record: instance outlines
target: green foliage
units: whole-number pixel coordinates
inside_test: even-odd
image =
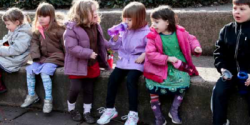
[[[205,6],[213,4],[216,2],[218,4],[227,2],[232,0],[96,0],[100,3],[100,7],[103,8],[122,8],[130,2],[134,1],[138,1],[143,3],[146,7],[155,7],[159,5],[169,5],[173,7],[180,7],[197,6],[201,6],[199,5]],[[7,8],[15,6],[18,7],[25,9],[35,9],[39,3],[44,1],[52,4],[56,7],[54,8],[69,8],[71,5],[72,0],[0,0],[0,8]]]

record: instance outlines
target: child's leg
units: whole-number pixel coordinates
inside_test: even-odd
[[[114,108],[115,100],[117,94],[117,90],[118,86],[127,74],[127,70],[119,69],[120,68],[115,68],[111,74],[109,78],[108,87],[106,102],[106,107],[109,108]]]
[[[84,102],[83,107],[84,110],[83,113],[84,111],[83,116],[84,120],[88,123],[91,124],[95,122],[94,118],[91,116],[90,112],[92,107],[93,97],[93,86],[95,79],[93,78],[88,78],[86,79],[82,79],[82,83],[83,95],[83,104]]]
[[[177,124],[181,124],[182,122],[179,116],[179,111],[178,111],[181,104],[183,100],[184,94],[183,92],[183,94],[175,95],[174,100],[171,107],[169,114],[168,114],[170,118],[171,118],[173,123]]]
[[[82,83],[83,95],[83,99],[84,107],[83,105],[84,110],[84,114],[89,113],[92,107],[93,99],[93,87],[95,79],[93,78],[89,78],[87,79],[82,79]]]
[[[129,101],[129,109],[130,111],[134,111],[137,112],[138,95],[138,82],[139,78],[142,74],[142,72],[137,70],[130,70],[127,77],[127,85]]]
[[[35,79],[35,75],[33,74],[31,74],[27,72],[26,76],[27,80],[28,94],[26,97],[24,103],[20,106],[24,108],[27,107],[36,102],[40,100],[39,99],[35,92],[35,84],[36,80]]]
[[[41,77],[42,79],[45,92],[45,100],[52,100],[52,81],[49,75],[45,74],[46,73],[41,73]]]
[[[2,82],[2,75],[0,71],[0,94],[6,92],[7,90],[5,86]]]
[[[35,81],[36,83],[35,75],[33,74],[26,73],[28,74],[26,74],[27,78],[27,83],[28,91],[28,95],[33,96],[35,95]]]
[[[159,101],[159,95],[154,94],[150,94],[151,102],[150,100],[151,106],[151,108],[155,116],[155,124],[158,125],[166,125],[167,122],[166,121],[163,115],[162,116],[161,105]]]
[[[212,104],[213,120],[213,124],[215,125],[219,124],[218,125],[226,123],[227,115],[227,109],[228,99],[230,91],[233,87],[233,84],[236,83],[234,78],[231,80],[225,81],[220,78],[219,79],[216,84],[213,90],[212,97]]]
[[[81,90],[82,86],[83,83],[82,83],[81,79],[70,79],[70,86],[68,98],[68,111],[70,112],[71,118],[72,120],[76,121],[80,121],[82,120],[82,116],[79,111],[76,111],[75,108],[76,101],[79,94]]]

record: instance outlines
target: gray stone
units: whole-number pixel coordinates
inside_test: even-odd
[[[22,115],[28,111],[25,109],[18,108],[14,108],[6,106],[0,105],[0,122],[8,122],[15,119],[16,118]]]

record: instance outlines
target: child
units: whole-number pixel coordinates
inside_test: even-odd
[[[229,125],[229,120],[227,120],[227,103],[229,95],[231,91],[235,85],[240,85],[238,77],[237,79],[237,74],[242,71],[245,71],[249,76],[250,70],[249,66],[250,62],[249,58],[250,56],[250,0],[232,0],[233,8],[232,12],[235,22],[232,22],[226,25],[221,29],[218,41],[216,43],[216,48],[214,52],[215,66],[218,72],[222,74],[222,78],[219,78],[213,90],[212,99],[213,125]],[[248,104],[250,107],[250,92],[248,86],[246,96],[247,98]],[[250,85],[250,76],[245,83],[245,87]],[[232,78],[228,77],[227,79],[228,74],[232,74]],[[244,87],[244,82],[243,85]]]
[[[127,30],[123,33],[121,37],[117,35],[112,38],[109,43],[111,49],[118,51],[119,57],[120,57],[114,70],[111,74],[109,79],[108,86],[106,102],[106,108],[107,108],[100,118],[97,122],[99,124],[105,124],[109,123],[111,119],[115,118],[118,114],[114,107],[117,90],[118,85],[122,82],[123,78],[127,76],[127,85],[129,101],[129,109],[128,118],[125,125],[136,125],[139,120],[137,106],[138,91],[137,88],[137,82],[143,71],[143,64],[145,57],[145,49],[147,41],[146,36],[149,32],[149,28],[146,21],[146,11],[145,7],[142,3],[136,2],[131,2],[124,8],[122,14],[123,20],[127,25]]]
[[[64,71],[66,75],[69,75],[70,83],[70,89],[68,99],[68,110],[70,113],[72,120],[77,121],[82,121],[82,116],[79,112],[75,110],[75,106],[77,98],[82,89],[84,94],[83,103],[84,112],[83,114],[83,118],[86,122],[91,124],[95,122],[94,118],[91,116],[90,112],[92,107],[93,99],[93,86],[96,79],[100,74],[100,69],[98,67],[109,68],[108,64],[106,60],[106,56],[107,52],[105,44],[106,41],[103,34],[101,26],[99,25],[100,19],[98,12],[99,5],[98,5],[97,1],[93,0],[75,0],[68,14],[70,21],[66,23],[67,27],[64,35],[66,51],[65,64]]]
[[[9,73],[15,72],[19,71],[20,68],[27,63],[28,59],[29,51],[31,36],[31,28],[29,24],[25,21],[25,17],[23,13],[19,8],[13,8],[15,7],[8,9],[3,16],[2,19],[6,25],[6,27],[9,31],[8,34],[3,37],[3,40],[0,41],[0,68]],[[6,87],[5,87],[1,81],[1,73],[0,75],[0,93],[3,93],[7,91]]]
[[[33,60],[32,64],[26,67],[27,75],[27,80],[28,94],[24,102],[20,107],[27,107],[39,100],[38,96],[35,92],[35,75],[40,74],[42,79],[45,91],[45,96],[43,110],[44,113],[50,113],[52,110],[52,100],[53,102],[52,93],[52,82],[50,76],[52,76],[58,66],[64,66],[64,54],[63,37],[64,29],[63,25],[58,22],[55,17],[55,11],[54,7],[50,4],[46,3],[40,3],[36,11],[35,18],[33,22],[33,34],[31,42],[31,51],[30,55]]]
[[[161,95],[173,94],[175,95],[173,103],[171,108],[169,114],[168,114],[174,124],[181,124],[182,122],[178,115],[178,110],[183,98],[185,90],[189,88],[190,82],[190,75],[199,75],[195,67],[192,62],[191,53],[198,55],[201,54],[202,50],[198,41],[194,36],[189,34],[182,26],[176,25],[175,14],[172,9],[168,6],[161,6],[153,10],[151,14],[151,18],[152,24],[151,32],[147,35],[148,41],[146,48],[146,57],[144,65],[144,75],[146,78],[146,86],[149,90],[151,99],[150,103],[156,119],[155,121],[156,125],[162,125],[167,123],[164,117],[161,112],[159,97]],[[181,70],[180,67],[176,67],[176,65],[179,61],[181,65],[186,65],[184,71]],[[189,68],[191,70],[185,70]]]

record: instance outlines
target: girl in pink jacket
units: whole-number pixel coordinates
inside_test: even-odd
[[[159,95],[173,94],[175,95],[174,100],[169,113],[169,117],[171,118],[173,123],[177,124],[181,124],[182,122],[178,115],[178,109],[183,99],[184,93],[186,89],[190,87],[190,75],[198,75],[198,72],[192,62],[191,54],[200,55],[202,50],[198,41],[195,36],[191,35],[182,27],[176,24],[175,18],[175,14],[169,6],[160,6],[154,10],[151,14],[152,25],[151,32],[147,36],[148,40],[146,48],[146,56],[144,66],[144,75],[146,79],[146,86],[150,92],[151,100],[151,107],[154,113],[156,120],[156,125],[162,125],[167,123],[161,112],[159,99]]]

